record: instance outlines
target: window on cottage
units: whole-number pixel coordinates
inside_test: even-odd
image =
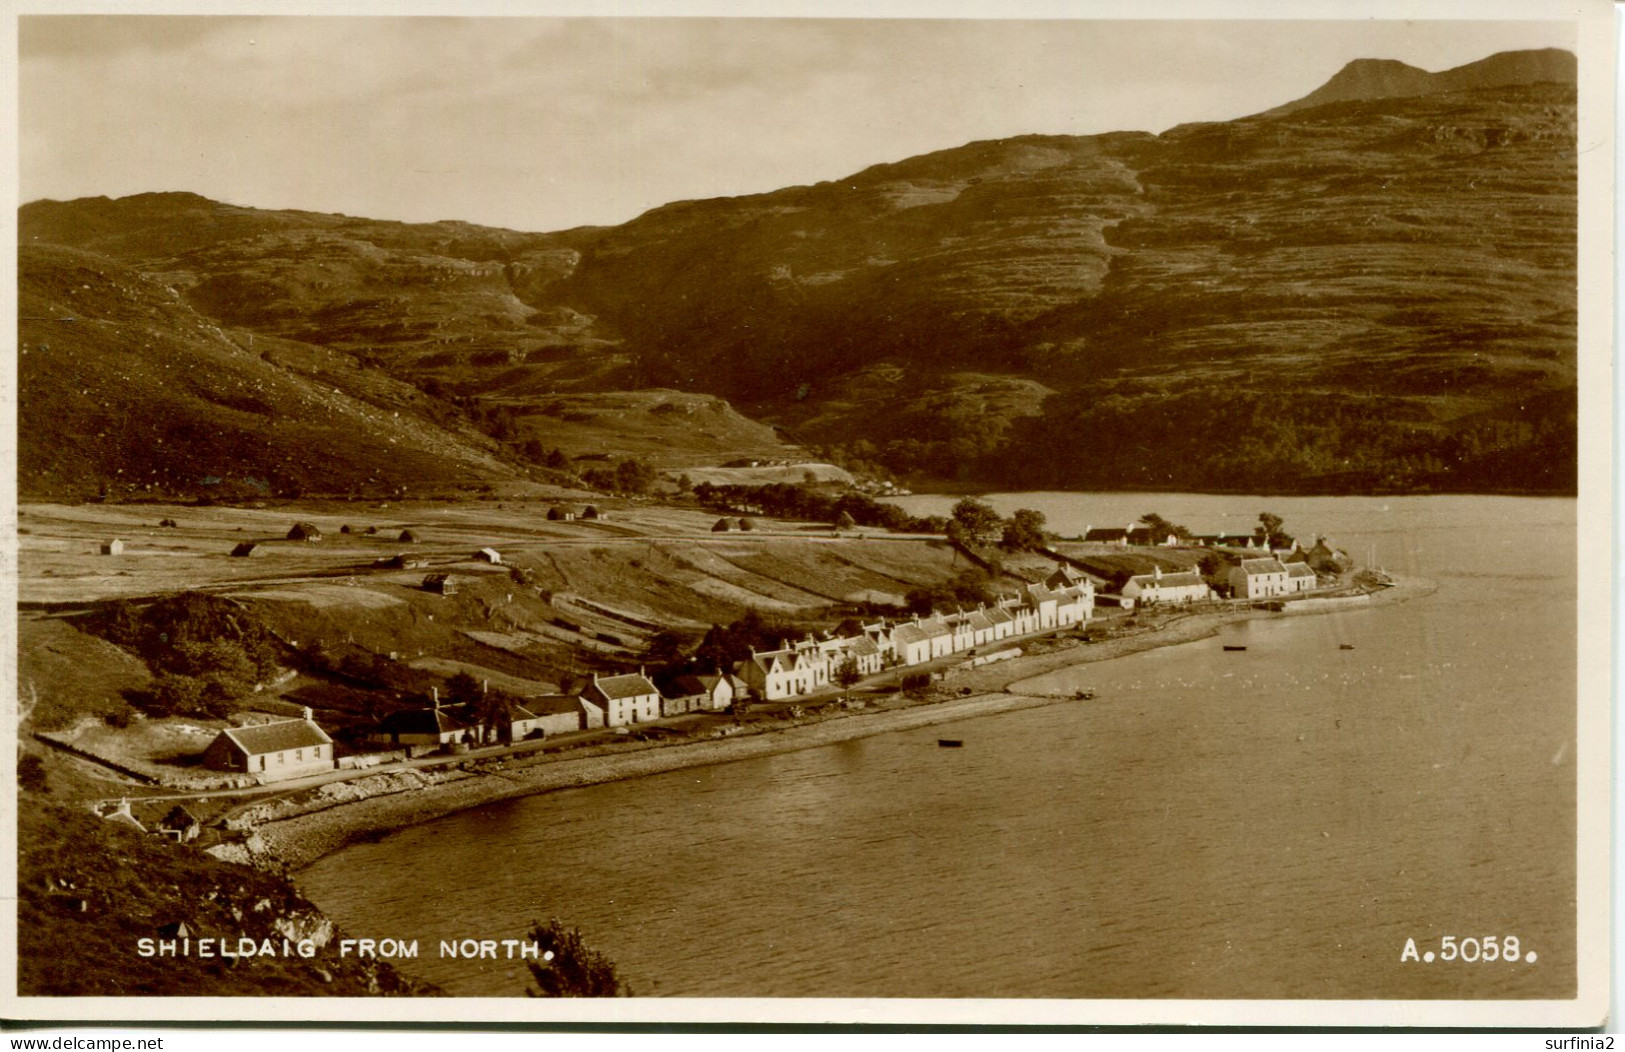
[[[302,761],[302,748],[295,751],[295,757],[296,761]]]
[[[285,753],[280,752],[276,754],[279,766],[285,764]]]

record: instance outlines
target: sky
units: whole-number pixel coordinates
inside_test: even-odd
[[[1031,19],[596,17],[24,15],[18,20],[19,200],[185,190],[236,204],[423,222],[450,219],[534,231],[623,222],[669,201],[746,194],[840,178],[869,166],[978,140],[1033,133],[1089,134],[1240,117],[1307,94],[1355,58],[1392,58],[1437,71],[1513,48],[1576,47],[1574,25],[1564,22],[1247,21]]]

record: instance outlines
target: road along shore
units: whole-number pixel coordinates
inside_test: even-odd
[[[1191,614],[1144,632],[1015,659],[948,676],[943,685],[971,694],[904,708],[811,717],[802,722],[715,739],[659,744],[601,755],[523,759],[436,777],[379,776],[376,787],[367,779],[315,791],[331,799],[312,801],[318,809],[256,823],[246,846],[228,845],[221,856],[266,867],[297,870],[345,846],[460,811],[517,797],[828,745],[859,738],[971,718],[1064,703],[1070,696],[1023,693],[1022,683],[1057,670],[1213,636],[1225,623],[1288,614],[1238,609]],[[1424,578],[1408,577],[1370,596],[1372,606],[1430,595],[1437,586]]]

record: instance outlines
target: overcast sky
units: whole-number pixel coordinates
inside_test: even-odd
[[[238,204],[420,221],[455,219],[529,230],[621,222],[667,201],[757,192],[841,177],[870,165],[977,140],[1030,133],[1084,134],[1240,117],[1307,94],[1355,57],[1393,58],[1436,71],[1509,49],[1576,46],[1572,24],[1546,22],[1190,22],[653,18],[24,16],[20,21],[20,200],[186,190]]]

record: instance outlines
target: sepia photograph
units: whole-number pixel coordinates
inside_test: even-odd
[[[15,880],[16,914],[0,918],[0,1018],[408,1021],[1597,1027],[1608,1017],[1614,12],[1610,3],[1275,5],[1190,0],[1134,18],[1104,3],[843,8],[403,4],[282,13],[265,7],[28,8],[7,18],[16,50],[11,380],[10,662],[0,662],[16,787],[0,858]]]

